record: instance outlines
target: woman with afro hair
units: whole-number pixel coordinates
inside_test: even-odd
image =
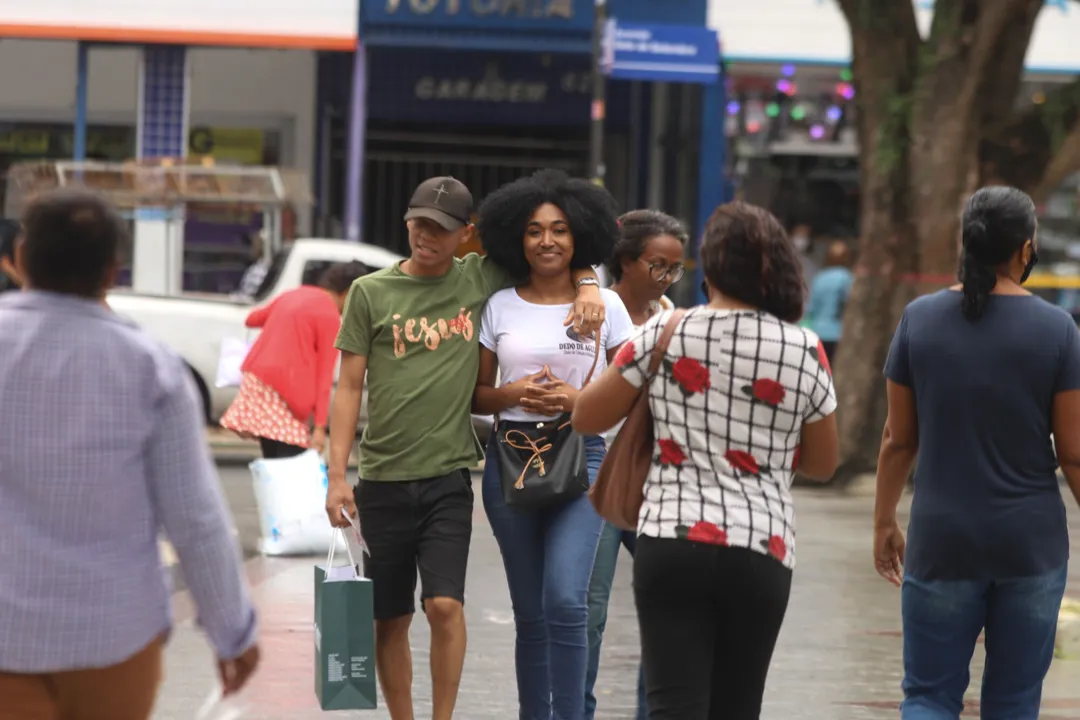
[[[577,293],[570,272],[602,263],[610,256],[618,236],[616,202],[606,190],[585,180],[572,179],[560,171],[545,170],[507,185],[492,193],[479,208],[478,232],[487,255],[518,281],[517,286],[492,295],[483,312],[480,333],[480,368],[474,396],[474,412],[499,416],[491,439],[483,479],[483,504],[503,557],[515,618],[519,717],[523,720],[583,720],[587,658],[587,592],[603,521],[584,494],[543,509],[523,510],[507,507],[495,443],[497,434],[560,418],[571,411],[595,359],[597,377],[633,331],[630,317],[616,292],[602,290],[607,315],[599,334],[599,356],[595,337],[581,337],[562,323]],[[594,480],[606,448],[602,436],[585,437],[590,482]]]

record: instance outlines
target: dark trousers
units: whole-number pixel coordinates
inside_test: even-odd
[[[263,459],[285,459],[297,456],[303,454],[307,448],[292,445],[278,441],[260,437],[259,441]]]
[[[790,595],[792,572],[772,557],[747,549],[722,547],[683,540],[639,536],[634,563],[634,591],[640,627],[649,720],[755,720],[759,718],[768,669]]]

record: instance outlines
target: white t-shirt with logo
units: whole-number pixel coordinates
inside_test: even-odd
[[[594,338],[580,338],[570,327],[563,324],[572,305],[540,305],[524,301],[513,287],[495,293],[487,302],[483,311],[478,341],[482,346],[496,353],[499,363],[500,385],[513,383],[548,366],[554,375],[576,388],[581,388],[592,365],[596,349]],[[618,347],[629,338],[633,331],[633,326],[622,300],[614,291],[601,288],[600,292],[606,308],[606,317],[601,329],[601,350],[593,378],[598,377],[607,366],[607,352]],[[554,419],[527,413],[519,405],[499,413],[500,420],[519,421],[538,421]]]

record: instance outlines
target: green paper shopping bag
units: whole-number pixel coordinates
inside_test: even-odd
[[[374,651],[373,587],[371,581],[360,576],[350,545],[346,542],[350,565],[334,567],[333,560],[336,542],[332,542],[325,566],[315,566],[315,690],[322,710],[373,709],[377,707],[377,688]]]

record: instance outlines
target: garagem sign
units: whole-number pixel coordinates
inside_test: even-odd
[[[337,50],[354,50],[356,45],[359,21],[359,0],[76,0],[0,0],[0,37],[118,42]]]

